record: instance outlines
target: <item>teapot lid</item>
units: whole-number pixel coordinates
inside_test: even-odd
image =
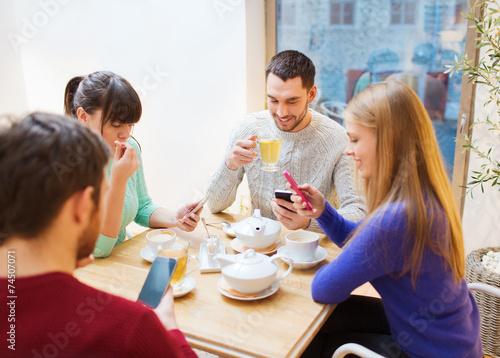
[[[275,235],[281,231],[281,225],[277,222],[268,218],[262,217],[260,213],[260,209],[255,209],[254,214],[250,217],[241,221],[234,229],[237,236],[240,234],[248,236],[260,236]]]
[[[244,253],[236,255],[236,264],[226,266],[222,268],[222,272],[226,275],[238,279],[246,279],[244,280],[258,279],[271,276],[276,274],[278,270],[278,266],[276,262],[272,260],[267,256],[256,252],[252,249],[247,249]]]
[[[246,265],[260,264],[263,260],[263,255],[259,254],[258,254],[252,249],[247,249],[243,254],[237,255],[237,262]]]
[[[264,230],[266,224],[266,220],[261,216],[260,209],[254,209],[254,214],[250,217],[242,221],[251,226],[257,231]]]

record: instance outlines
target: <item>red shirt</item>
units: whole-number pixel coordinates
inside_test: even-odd
[[[4,278],[0,279],[0,357],[89,357],[93,358],[104,357],[197,357],[179,330],[166,330],[154,312],[140,303],[127,300],[92,288],[80,282],[69,274],[57,272],[36,276],[16,279],[13,283],[15,298],[9,298],[13,294],[7,290],[9,282]]]

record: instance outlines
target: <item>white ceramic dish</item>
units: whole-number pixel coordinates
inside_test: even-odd
[[[314,257],[314,260],[309,262],[303,262],[293,261],[293,268],[302,269],[307,269],[311,268],[315,266],[325,259],[327,256],[327,250],[324,248],[320,246],[317,247]],[[285,256],[289,256],[286,245],[283,246],[278,249],[278,254],[281,254]],[[290,262],[281,257],[285,263],[289,263]]]
[[[154,254],[149,246],[145,246],[141,251],[140,254],[143,259],[151,263],[154,261]]]
[[[235,223],[233,223],[229,229],[225,224],[222,228],[222,231],[226,234],[231,237],[236,237],[236,235],[234,231],[233,225],[235,225]]]
[[[222,277],[217,284],[217,288],[221,294],[229,298],[245,301],[250,301],[262,299],[270,296],[277,292],[279,288],[279,282],[274,284],[270,287],[262,292],[257,296],[253,297],[243,297],[235,296],[231,294],[223,289],[219,287],[219,283],[224,279]]]
[[[231,241],[231,246],[235,251],[240,253],[245,252],[241,250],[241,246],[244,246],[238,238],[236,238]],[[279,243],[278,246],[272,250],[264,252],[260,251],[261,250],[256,250],[256,252],[263,254],[270,254],[275,252],[279,249],[282,244],[281,239],[278,238],[275,242],[276,243],[280,242]]]
[[[200,273],[221,272],[221,267],[219,262],[210,259],[207,251],[206,244],[202,243],[200,246],[199,256],[200,268],[199,266]],[[223,242],[219,242],[218,249],[218,253],[225,254],[226,252],[225,244]]]
[[[193,277],[187,276],[182,284],[179,288],[174,290],[173,294],[175,298],[181,297],[192,291],[195,287],[196,285],[196,281]]]

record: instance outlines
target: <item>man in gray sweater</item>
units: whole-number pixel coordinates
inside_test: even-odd
[[[266,66],[268,110],[251,114],[239,120],[231,134],[225,159],[209,184],[207,190],[211,195],[207,205],[213,213],[223,211],[234,202],[238,186],[246,172],[253,209],[260,209],[263,216],[278,220],[287,228],[292,230],[303,229],[321,232],[315,221],[299,216],[290,203],[282,199],[274,199],[274,190],[285,189],[287,181],[282,172],[286,168],[299,184],[308,183],[318,188],[328,201],[336,207],[341,215],[350,220],[357,221],[363,217],[366,211],[362,198],[358,196],[353,178],[353,162],[344,152],[348,139],[345,129],[335,121],[309,108],[317,93],[317,88],[314,84],[315,68],[311,60],[300,52],[289,50],[276,54]],[[282,145],[278,166],[282,169],[274,172],[260,170],[263,164],[257,152],[256,138],[282,138]]]

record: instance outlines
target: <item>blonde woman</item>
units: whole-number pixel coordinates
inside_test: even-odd
[[[345,152],[354,159],[358,175],[363,182],[369,213],[364,222],[356,223],[343,219],[317,189],[306,184],[301,186],[313,207],[313,211],[307,211],[299,196],[291,196],[300,215],[317,219],[318,224],[331,240],[344,249],[337,259],[317,271],[312,284],[312,296],[315,301],[328,304],[340,303],[306,352],[304,356],[329,357],[339,345],[349,342],[361,343],[387,357],[483,357],[479,333],[480,322],[477,306],[464,281],[464,254],[461,224],[430,120],[423,105],[414,91],[400,82],[390,81],[372,85],[356,96],[345,110],[346,128],[350,139]],[[381,300],[349,295],[353,290],[365,282],[370,282],[381,296]]]

